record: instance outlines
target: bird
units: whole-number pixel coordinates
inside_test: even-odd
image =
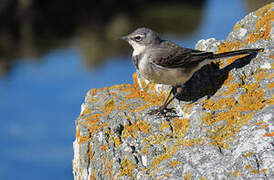
[[[183,92],[183,88],[185,84],[200,68],[216,59],[229,57],[234,56],[247,54],[248,55],[256,53],[263,50],[263,48],[250,49],[246,49],[238,50],[215,54],[212,52],[201,51],[199,50],[187,48],[182,47],[171,41],[167,40],[161,39],[158,33],[148,28],[143,27],[135,30],[131,33],[126,35],[119,38],[129,43],[133,49],[132,56],[133,63],[137,71],[146,79],[154,83],[168,85],[172,86],[171,90],[165,100],[162,106],[155,110],[151,111],[152,114],[165,114],[172,109],[167,108],[170,103],[175,99],[177,95],[181,94]],[[173,94],[172,98],[169,97]]]

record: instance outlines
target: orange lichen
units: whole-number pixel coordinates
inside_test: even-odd
[[[89,136],[83,136],[79,137],[79,143],[78,141],[79,144],[84,143],[89,141]]]
[[[131,85],[127,88],[121,91],[126,92],[124,91],[131,92],[124,98],[127,99],[133,99],[140,98],[146,103],[144,104],[139,106],[139,107],[133,110],[136,112],[142,111],[154,105],[160,106],[163,102],[165,98],[166,94],[162,92],[159,94],[157,94],[155,89],[155,85],[151,84],[151,86],[150,87],[144,83],[144,79],[141,83],[144,90],[150,88],[151,92],[150,94],[148,90],[141,91],[143,90],[138,89],[140,88],[138,82],[136,73],[134,73],[133,76],[134,85]]]
[[[102,147],[101,148],[102,151],[106,151],[107,147],[108,149],[108,144],[106,144]]]
[[[114,110],[115,104],[115,103],[113,99],[112,99],[104,103],[104,105],[102,109],[104,113],[105,111],[105,114],[110,114],[108,113],[112,112],[113,108]]]
[[[119,177],[125,175],[132,177],[133,177],[132,171],[136,168],[136,165],[131,162],[128,158],[127,156],[121,163],[121,167]]]
[[[246,157],[254,156],[253,155],[253,153],[251,152],[249,152],[243,155]]]
[[[96,168],[90,175],[90,180],[95,180],[95,175],[97,172]]]
[[[252,168],[251,173],[255,174],[259,174],[259,171],[257,169],[253,169]]]
[[[229,89],[223,94],[227,95],[232,94],[236,92],[239,87],[246,92],[239,96],[237,101],[229,97],[224,98],[214,101],[210,99],[205,101],[204,107],[208,110],[215,112],[216,113],[205,113],[202,119],[205,124],[212,125],[219,121],[227,121],[226,125],[222,126],[215,127],[213,131],[209,131],[210,137],[214,140],[212,144],[214,144],[224,148],[228,147],[228,144],[224,142],[226,141],[230,142],[234,139],[231,139],[238,130],[250,120],[258,110],[263,108],[266,104],[270,104],[270,100],[265,101],[265,97],[264,90],[259,86],[259,81],[266,78],[268,75],[264,70],[260,69],[253,75],[257,81],[252,84],[244,83],[244,85],[240,84],[231,85],[234,87]],[[223,84],[226,85],[227,81]],[[245,81],[245,78],[242,79]],[[227,82],[231,82],[230,80]],[[235,90],[235,86],[237,89]]]
[[[240,175],[240,171],[239,170],[235,170],[232,174],[233,177],[238,177]]]
[[[80,130],[78,126],[77,125],[76,132],[76,138],[78,143],[81,144],[89,141],[89,136],[81,136],[80,134]]]
[[[249,33],[244,41],[238,41],[234,42],[226,41],[218,46],[218,53],[227,52],[227,51],[236,50],[244,46],[244,44],[251,43],[253,43],[261,39],[269,40],[270,38],[271,22],[273,21],[274,17],[274,12],[268,10],[270,9],[272,5],[271,4],[262,8],[257,11],[258,20],[256,24],[256,28],[254,32]],[[221,68],[225,67],[224,66],[233,62],[237,59],[241,57],[240,56],[236,56],[236,57],[229,58],[224,61],[217,61]],[[234,27],[233,31],[235,32],[237,29],[241,27],[241,25],[237,23]]]
[[[266,70],[260,69],[256,72],[255,77],[257,80],[258,81],[259,81],[266,78],[266,77],[270,74],[264,71]]]
[[[80,115],[81,118],[83,116],[89,114],[92,112],[88,109],[86,107]]]
[[[170,162],[169,165],[173,167],[173,168],[177,166],[180,162],[176,160],[174,160]]]
[[[265,134],[262,136],[267,137],[273,137],[274,136],[274,132],[272,132],[270,133]]]
[[[251,167],[251,165],[247,165],[243,168],[248,169],[252,168]]]
[[[164,160],[169,159],[175,154],[178,149],[177,150],[175,146],[172,146],[170,149],[168,148],[167,147],[165,153],[162,154],[153,159],[152,164],[153,168],[157,168],[158,165]]]
[[[108,168],[109,178],[112,180],[114,179],[111,171],[113,163],[113,159],[112,159],[109,164]]]
[[[175,118],[171,121],[175,122],[173,124],[173,128],[175,132],[174,132],[175,134],[179,139],[185,136],[185,134],[187,131],[189,127],[189,119],[185,119]]]
[[[133,136],[131,137],[136,138],[137,134],[137,130],[138,131],[145,133],[149,133],[151,127],[147,122],[147,121],[140,120],[136,123],[132,123],[131,125],[126,125],[125,124],[124,129],[122,133],[122,138],[126,138],[130,136]]]
[[[162,122],[160,127],[159,128],[160,131],[162,131],[166,128],[169,129],[170,127],[170,122],[166,121],[165,121],[163,122]]]
[[[234,33],[237,29],[241,28],[241,24],[238,23],[237,22],[233,28]]]
[[[137,126],[140,131],[144,133],[149,133],[149,132],[151,128],[151,127],[147,122],[147,121],[140,120],[139,122],[138,120]]]
[[[187,173],[186,172],[185,178],[184,176],[185,180],[191,180],[191,171]]]
[[[115,137],[114,140],[114,146],[117,147],[121,144],[120,138],[119,137]]]
[[[274,88],[274,82],[273,82],[269,84],[268,83],[268,88]]]

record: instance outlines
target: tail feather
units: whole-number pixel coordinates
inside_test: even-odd
[[[234,56],[246,54],[252,54],[256,53],[260,51],[263,52],[264,49],[263,48],[259,48],[257,49],[245,49],[233,51],[227,52],[216,54],[213,55],[211,59],[225,58],[226,57]]]

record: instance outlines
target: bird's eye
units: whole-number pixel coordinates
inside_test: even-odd
[[[141,40],[141,36],[135,36],[134,39],[136,41],[140,41]]]

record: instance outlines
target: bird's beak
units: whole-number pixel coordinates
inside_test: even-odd
[[[119,38],[119,39],[127,41],[129,40],[129,37],[127,36],[123,36]]]

